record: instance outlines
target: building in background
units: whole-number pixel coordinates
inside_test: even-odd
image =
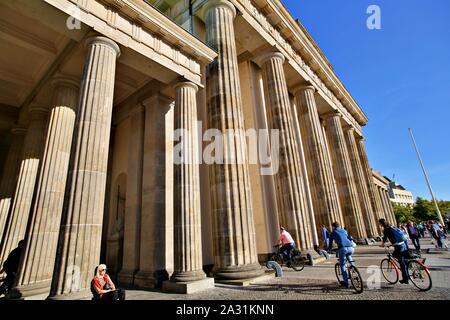
[[[390,200],[389,191],[389,181],[383,176],[379,172],[372,169],[373,179],[375,186],[377,200],[382,209],[383,215],[379,218],[384,218],[392,225],[396,225],[397,223],[394,212],[393,207]]]
[[[385,176],[384,178],[389,181],[388,188],[390,200],[393,204],[398,204],[406,207],[407,206],[413,206],[415,202],[413,196],[412,192],[405,189],[402,185],[398,184],[394,181],[391,180]]]

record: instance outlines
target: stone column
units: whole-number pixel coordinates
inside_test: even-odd
[[[27,231],[23,262],[18,274],[16,292],[23,296],[29,296],[37,294],[48,293],[50,288],[55,258],[65,191],[72,139],[74,128],[79,89],[79,83],[69,78],[57,78],[52,82],[54,95],[45,142],[45,148],[43,153],[40,173],[36,185],[35,201],[30,214],[29,226]]]
[[[299,160],[299,147],[293,131],[293,121],[290,109],[291,107],[283,67],[284,57],[281,53],[275,52],[271,52],[261,57],[262,72],[268,112],[268,125],[270,130],[279,130],[280,143],[279,160],[279,171],[275,176],[275,180],[277,191],[277,197],[278,211],[280,215],[280,222],[291,234],[296,242],[296,245],[303,250],[313,249],[314,245],[311,229],[312,223],[308,208],[302,181],[303,177],[301,171],[301,164]]]
[[[134,285],[134,274],[139,270],[140,247],[142,196],[143,164],[144,131],[145,119],[145,109],[142,104],[138,104],[131,112],[130,119],[131,125],[132,123],[128,149],[127,191],[126,193],[124,225],[123,254],[123,262],[122,269],[118,276],[120,283],[130,285]]]
[[[192,292],[196,289],[205,289],[197,284],[205,281],[206,275],[203,271],[201,233],[201,214],[199,168],[198,150],[197,107],[196,94],[199,88],[194,84],[188,81],[179,83],[175,86],[176,94],[174,116],[174,123],[175,141],[179,141],[174,147],[174,192],[173,196],[174,208],[174,271],[169,282],[163,283],[163,289],[173,291],[179,288],[182,293]],[[206,280],[209,287],[214,287],[214,279],[210,278]]]
[[[358,151],[363,169],[365,178],[367,185],[370,199],[373,210],[374,217],[376,221],[378,229],[378,234],[382,234],[381,228],[378,223],[378,219],[382,218],[382,212],[383,210],[380,204],[375,187],[376,187],[373,180],[373,176],[371,168],[369,164],[368,157],[366,152],[365,143],[365,139],[362,137],[358,137],[357,141],[358,147]]]
[[[317,230],[321,230],[320,226],[325,225],[330,229],[332,222],[337,221],[343,224],[343,219],[337,191],[334,184],[334,178],[332,174],[332,165],[330,159],[327,154],[328,152],[323,130],[319,117],[314,96],[315,88],[311,85],[306,86],[301,86],[294,89],[303,144],[305,151],[306,160],[308,171],[308,176],[312,190],[312,195],[317,226]]]
[[[385,215],[388,220],[392,225],[396,225],[397,223],[393,209],[389,199],[389,196],[387,190],[380,188],[380,198],[383,204],[385,212]]]
[[[2,259],[6,259],[8,254],[15,248],[20,240],[24,239],[34,192],[35,188],[35,184],[38,173],[44,142],[44,137],[48,112],[47,108],[33,106],[30,110],[30,123],[25,138],[23,148],[19,173],[9,220],[4,233],[4,241],[3,241],[0,255]]]
[[[392,220],[385,202],[383,198],[383,195],[382,190],[380,186],[376,186],[378,197],[377,201],[378,201],[380,206],[382,209],[382,211],[381,218],[385,218],[391,225],[393,222]]]
[[[236,10],[229,0],[210,0],[204,6],[206,29],[206,43],[218,52],[218,58],[207,67],[208,108],[208,127],[217,129],[223,134],[232,129],[234,134],[223,148],[224,164],[212,164],[210,171],[212,210],[214,224],[213,231],[215,262],[215,277],[219,279],[241,279],[259,276],[264,272],[258,263],[255,239],[255,231],[247,157],[246,139],[243,131],[245,130],[243,115],[240,84],[233,22],[236,15]]]
[[[142,195],[141,213],[140,220],[139,269],[134,278],[134,286],[141,288],[151,288],[160,287],[163,281],[169,279],[170,265],[173,254],[173,211],[172,207],[173,201],[173,157],[172,152],[173,140],[171,136],[173,132],[173,113],[174,105],[173,100],[161,95],[158,90],[142,102],[145,108],[143,158]],[[170,200],[167,198],[170,193]]]
[[[388,209],[393,220],[392,220],[395,224],[397,223],[397,219],[396,219],[393,206],[389,196],[388,190],[384,190],[385,198],[387,203]]]
[[[363,217],[365,224],[367,235],[374,236],[378,235],[377,225],[377,221],[375,219],[374,212],[371,203],[366,181],[364,176],[364,172],[355,137],[355,129],[348,125],[345,129],[345,135],[351,163],[353,170],[356,185],[359,196],[362,212]]]
[[[11,130],[12,138],[5,164],[3,171],[2,179],[0,183],[0,244],[3,238],[3,234],[6,230],[6,224],[8,223],[10,210],[17,181],[17,175],[19,170],[23,143],[26,129],[17,127]]]
[[[67,297],[74,298],[78,294],[82,296],[90,294],[90,282],[93,276],[95,266],[99,264],[103,214],[105,195],[107,163],[111,126],[116,60],[120,53],[120,49],[116,43],[105,37],[91,37],[85,42],[88,49],[80,93],[79,113],[76,124],[76,133],[72,150],[71,159],[72,166],[70,170],[61,226],[50,297],[55,299]]]
[[[338,111],[334,111],[324,116],[326,123],[326,131],[331,151],[331,156],[340,199],[340,202],[343,213],[344,225],[352,236],[361,240],[367,237],[356,187],[355,180],[352,170],[350,159],[346,144],[341,122],[341,115]]]

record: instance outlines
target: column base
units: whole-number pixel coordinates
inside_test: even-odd
[[[84,290],[64,294],[52,295],[47,297],[47,300],[87,300],[92,299],[93,296],[91,291],[89,290],[91,289],[82,289]]]
[[[327,260],[325,256],[321,255],[317,252],[314,250],[307,250],[306,253],[307,258],[309,261],[309,265],[314,266],[319,263],[323,262]]]
[[[356,244],[361,245],[366,245],[368,243],[368,239],[366,238],[356,238],[355,241]]]
[[[184,283],[196,281],[206,278],[206,274],[201,270],[197,270],[193,271],[183,272],[175,271],[171,276],[170,280],[174,282],[182,282]]]
[[[276,274],[273,270],[269,270],[265,271],[263,269],[263,274],[254,277],[242,279],[215,279],[215,283],[216,283],[239,286],[246,286],[262,281],[271,280],[269,279],[275,278]]]
[[[141,271],[137,272],[134,278],[134,286],[144,289],[149,289],[160,288],[162,285],[163,281],[168,280],[169,278],[168,272],[165,270],[159,270],[155,271]]]
[[[236,280],[253,278],[261,275],[265,272],[258,263],[249,264],[240,266],[235,266],[223,267],[219,268],[213,273],[215,279],[222,280]]]
[[[7,294],[8,299],[18,299],[35,296],[44,295],[48,295],[50,291],[51,285],[51,280],[47,280],[45,281],[44,281],[27,285],[23,285],[12,288],[12,290]]]
[[[137,271],[133,270],[122,269],[117,276],[119,284],[127,286],[133,286],[134,284],[135,276],[136,272]]]
[[[162,287],[162,292],[172,293],[189,294],[209,289],[214,288],[214,282],[215,284],[214,278],[204,278],[204,279],[188,282],[180,282],[169,280],[163,282]]]

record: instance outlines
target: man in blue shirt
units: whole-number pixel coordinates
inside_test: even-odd
[[[333,222],[332,225],[333,229],[330,235],[330,239],[328,248],[329,252],[332,248],[333,241],[335,241],[338,247],[338,251],[340,267],[341,273],[343,277],[343,281],[339,284],[344,287],[349,287],[348,280],[348,275],[345,267],[347,257],[349,261],[353,261],[351,256],[354,252],[351,236],[350,238],[347,231],[340,227],[340,224],[337,222]]]

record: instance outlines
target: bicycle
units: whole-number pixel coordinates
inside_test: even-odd
[[[292,248],[290,252],[291,258],[289,261],[286,261],[286,265],[290,267],[294,270],[297,271],[301,271],[304,269],[305,263],[305,258],[301,255],[301,251],[295,248]],[[273,261],[277,262],[280,266],[283,265],[284,259],[283,255],[281,251],[281,245],[278,244],[273,246],[275,248],[276,252],[272,253],[271,257],[270,257],[269,261]]]
[[[9,288],[12,284],[14,280],[14,277],[5,277],[1,279],[0,280],[0,296],[3,295],[7,295],[9,291]]]
[[[421,259],[420,255],[415,255],[409,252],[411,258],[405,258],[405,261],[407,268],[408,277],[414,285],[420,291],[427,291],[431,289],[432,285],[432,281],[429,269],[424,263],[425,259]],[[401,271],[400,264],[397,258],[394,257],[389,249],[389,248],[393,246],[386,246],[385,250],[387,257],[382,260],[380,264],[381,271],[386,281],[390,284],[396,284],[399,280],[399,275]]]
[[[354,291],[359,294],[363,292],[364,290],[363,280],[360,273],[358,269],[354,264],[354,259],[350,260],[351,255],[349,254],[346,259],[346,264],[345,269],[346,267],[347,274]],[[338,261],[335,265],[335,271],[338,282],[341,283],[344,281],[342,273],[341,274],[340,264]]]

